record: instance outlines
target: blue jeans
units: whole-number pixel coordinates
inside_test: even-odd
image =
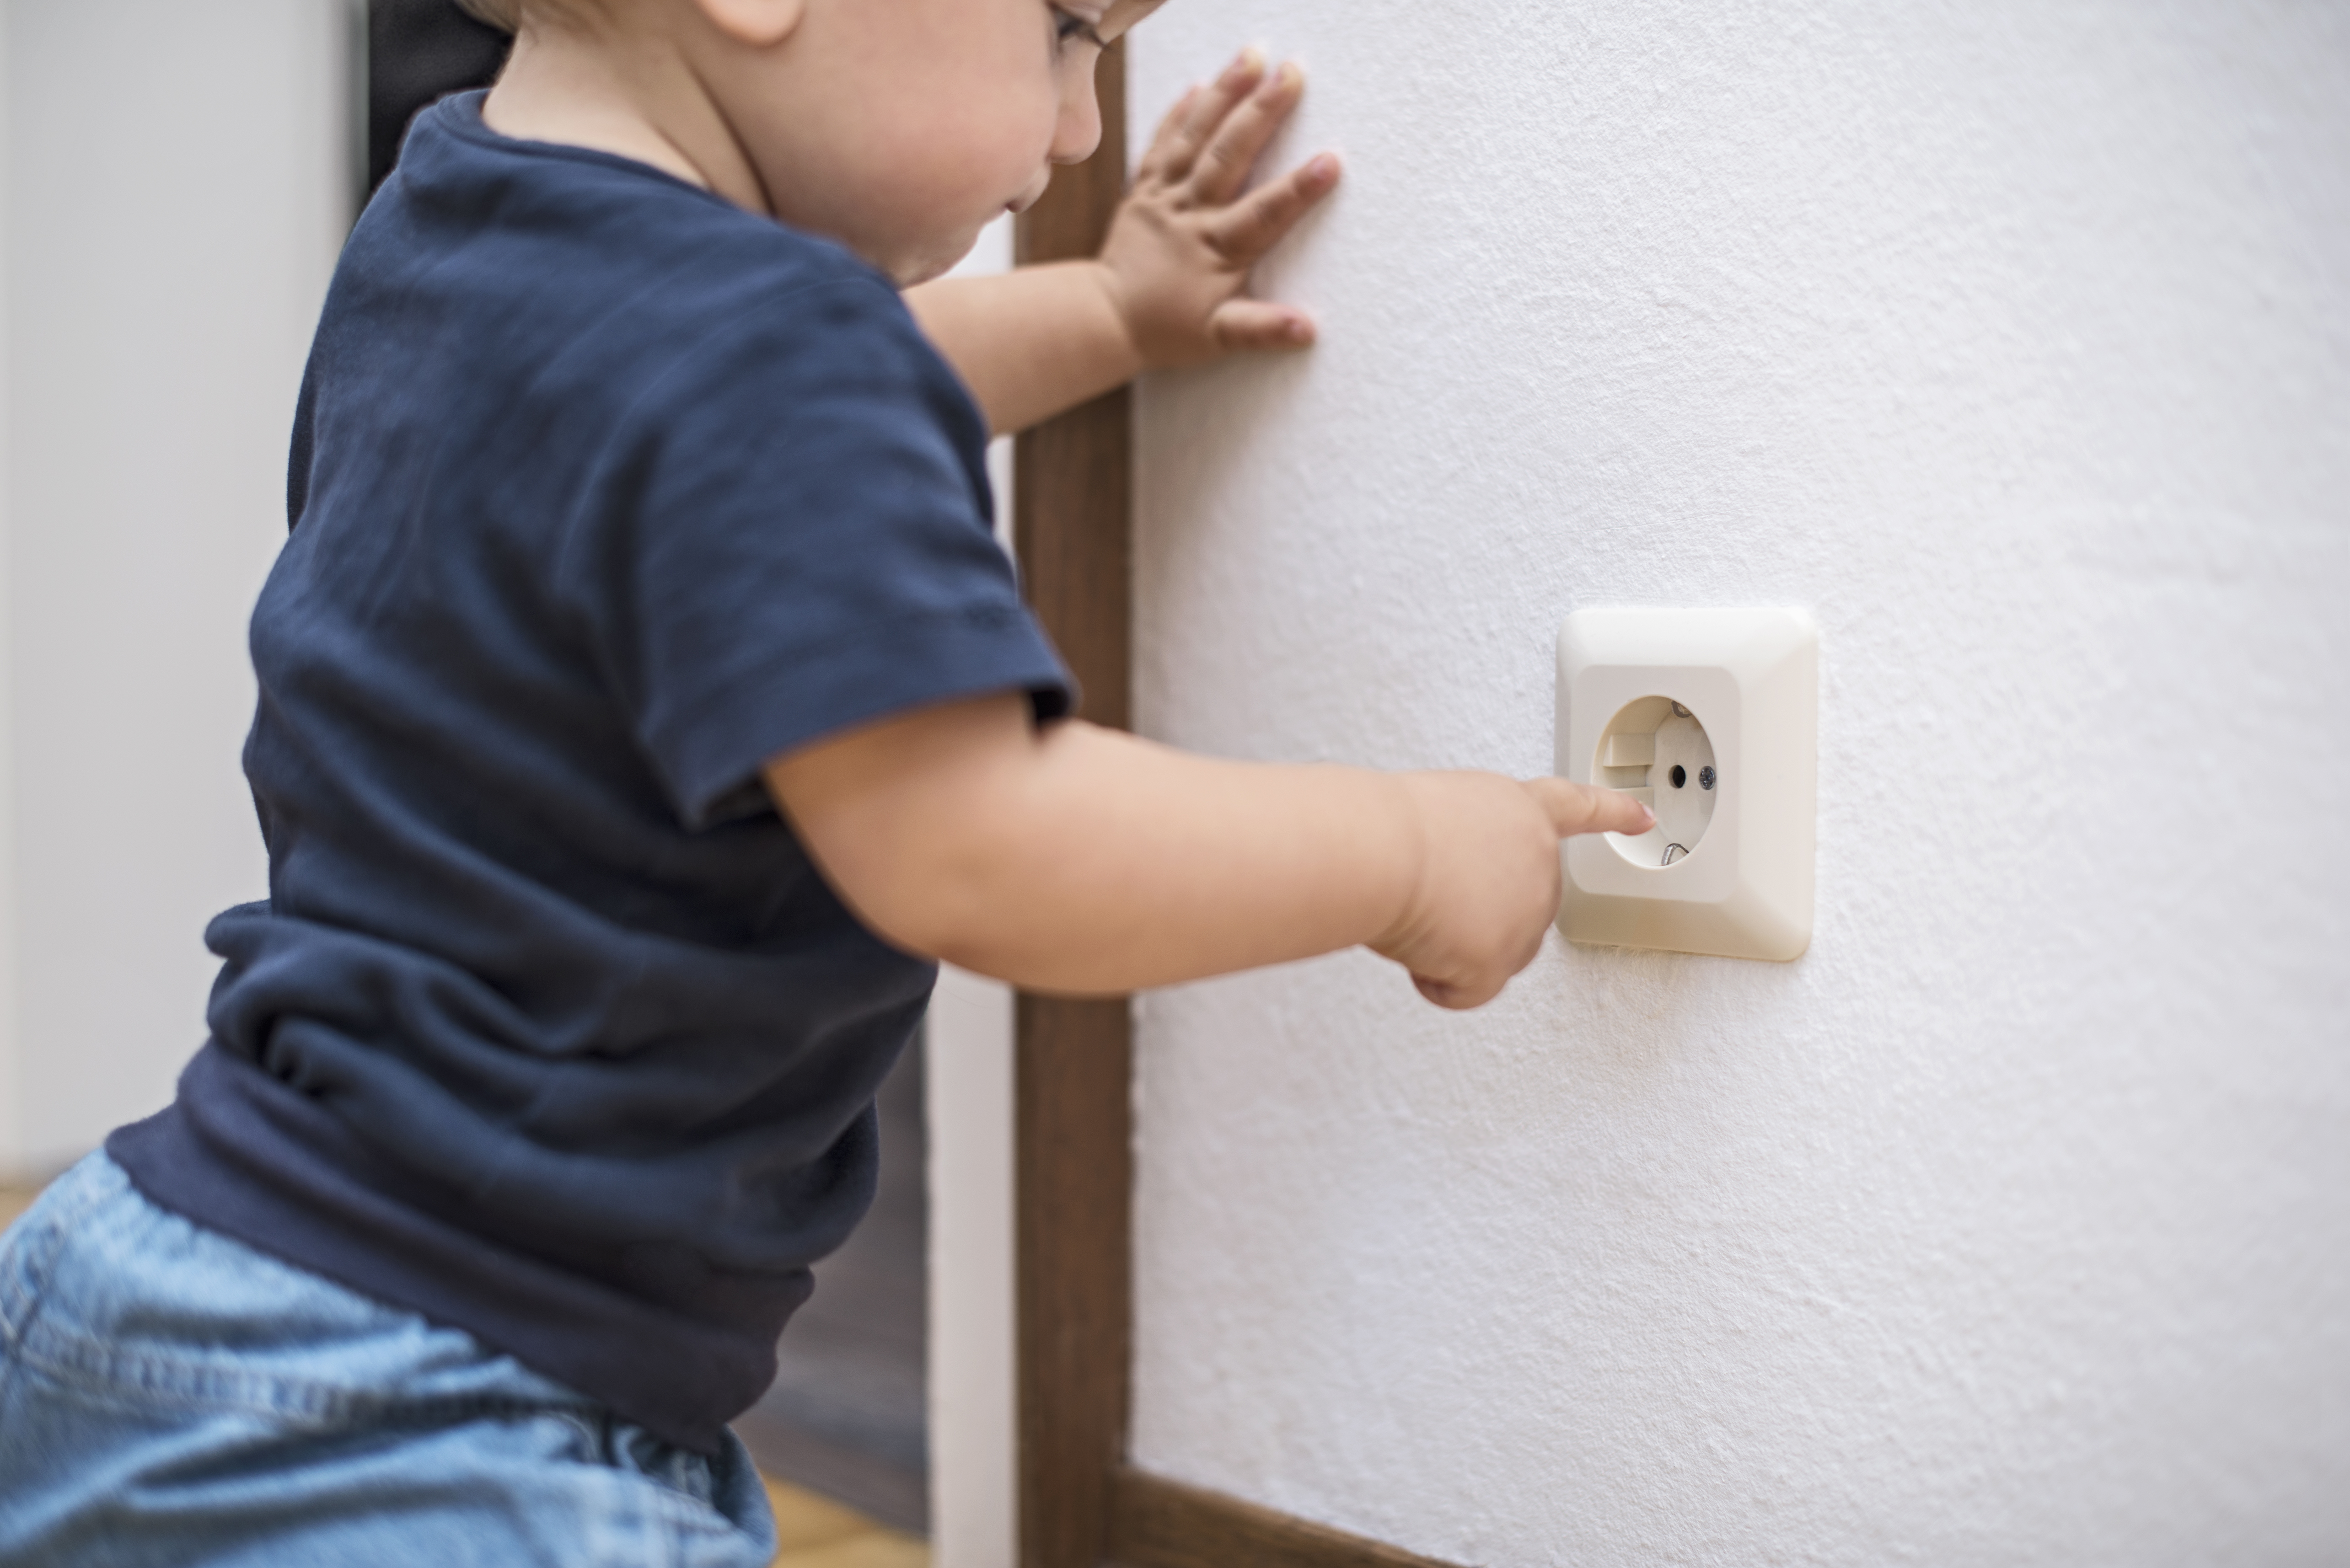
[[[361,1296],[154,1207],[103,1154],[88,1158],[54,1185],[0,1241],[0,1566],[301,1564],[304,1568],[651,1565],[680,1568],[764,1568],[775,1552],[775,1531],[760,1480],[739,1442],[715,1460],[674,1448],[466,1334]]]

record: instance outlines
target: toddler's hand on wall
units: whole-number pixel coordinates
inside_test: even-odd
[[[1571,835],[1598,831],[1645,832],[1654,822],[1648,809],[1622,794],[1548,777],[1522,783],[1477,773],[1419,773],[1399,776],[1415,808],[1420,836],[1420,862],[1412,894],[1397,923],[1372,949],[1407,967],[1422,995],[1441,1007],[1466,1010],[1490,1000],[1533,959],[1558,910],[1560,893],[1559,840]]]
[[[1338,182],[1338,161],[1326,152],[1250,192],[1243,189],[1254,162],[1303,96],[1303,75],[1293,63],[1270,70],[1253,48],[1242,56],[1211,84],[1188,92],[1163,120],[1138,170],[1133,188],[1113,220],[1100,259],[1106,284],[1144,366],[1157,368],[1199,363],[1232,351],[1296,348],[1310,345],[1315,333],[1309,317],[1294,307],[1243,296],[1250,269]]]

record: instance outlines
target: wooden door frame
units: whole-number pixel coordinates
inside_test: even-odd
[[[1022,1568],[1443,1568],[1428,1559],[1140,1472],[1126,1464],[1131,1353],[1132,1049],[1128,1002],[1023,995],[1016,1002],[1015,1172],[1019,1533]],[[1030,603],[1080,682],[1087,718],[1118,729],[1130,727],[1132,400],[1123,389],[1019,436],[1013,497],[1015,544]],[[1125,67],[1122,45],[1104,53],[1098,81],[1104,138],[1094,158],[1056,176],[1047,195],[1017,223],[1016,259],[1021,265],[1094,255],[1126,182]]]

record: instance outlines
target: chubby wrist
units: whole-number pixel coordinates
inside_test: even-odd
[[[1116,268],[1107,260],[1097,258],[1072,265],[1084,268],[1086,281],[1102,314],[1106,345],[1116,355],[1123,371],[1121,382],[1156,366],[1144,349],[1130,296]]]
[[[1390,952],[1408,943],[1423,919],[1423,892],[1428,877],[1430,849],[1427,821],[1414,777],[1408,774],[1374,774],[1382,789],[1389,875],[1382,904],[1384,919],[1364,943],[1377,951]]]

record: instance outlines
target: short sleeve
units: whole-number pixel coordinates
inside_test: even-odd
[[[1063,664],[1020,600],[1013,570],[989,528],[984,424],[971,398],[880,278],[856,277],[803,287],[689,348],[634,410],[596,494],[592,542],[566,552],[597,612],[603,650],[641,743],[688,826],[702,826],[721,800],[752,782],[767,760],[838,732],[925,705],[996,691],[1027,692],[1042,719],[1068,711],[1073,688]]]

